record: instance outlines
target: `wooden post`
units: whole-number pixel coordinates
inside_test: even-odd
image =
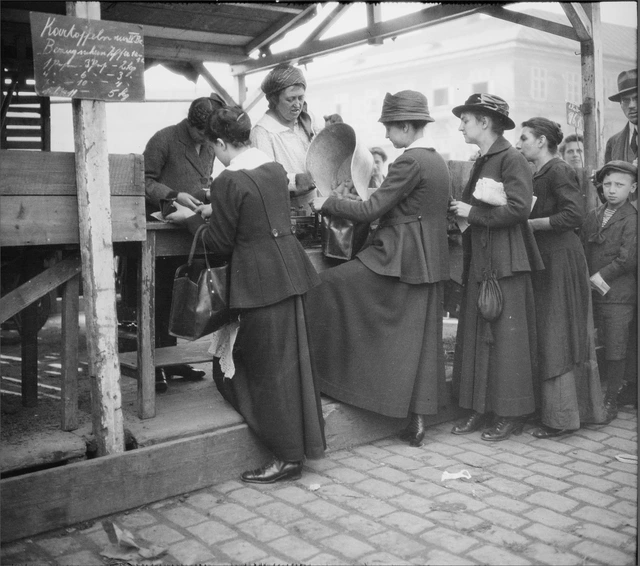
[[[62,347],[61,358],[62,382],[61,393],[62,405],[61,424],[62,430],[71,431],[78,428],[78,360],[79,314],[79,275],[75,275],[63,285],[61,328]]]
[[[21,314],[21,360],[22,377],[21,390],[23,407],[36,407],[38,403],[38,345],[37,341],[38,333],[38,302],[36,301],[25,308]],[[37,274],[42,264],[42,255],[36,251],[28,250],[25,265],[25,277],[27,281]]]
[[[604,154],[604,88],[601,20],[599,3],[586,3],[581,5],[590,21],[591,25],[591,38],[581,41],[582,90],[583,98],[585,169],[589,172],[599,168],[603,164]],[[600,203],[594,186],[587,196],[587,210],[591,210]]]
[[[155,403],[155,268],[155,253],[156,237],[155,232],[147,231],[147,241],[141,243],[141,255],[138,267],[137,323],[138,327],[137,361],[138,375],[138,414],[141,419],[153,418],[156,414]]]
[[[245,102],[247,98],[246,75],[243,74],[236,76],[236,81],[238,93],[238,102],[241,107],[243,107]]]
[[[72,99],[78,204],[87,343],[91,374],[93,431],[97,441],[98,455],[103,455],[124,452],[124,434],[117,341],[117,328],[114,260],[112,238],[108,154],[106,134],[106,110],[104,101]],[[100,2],[67,2],[67,15],[100,20]]]

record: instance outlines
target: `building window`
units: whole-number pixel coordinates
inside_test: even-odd
[[[548,88],[547,70],[539,67],[531,67],[531,97],[535,100],[547,100],[547,86]]]
[[[449,104],[449,92],[448,88],[441,88],[439,89],[435,89],[433,93],[433,103],[434,107],[445,106]]]
[[[565,101],[577,104],[581,104],[582,100],[581,76],[576,73],[565,73]]]
[[[488,82],[484,81],[486,82],[481,82],[473,83],[472,86],[472,93],[488,93],[489,89]]]

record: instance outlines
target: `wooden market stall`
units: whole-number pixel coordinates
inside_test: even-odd
[[[19,166],[26,150],[49,151],[47,98],[27,91],[35,75],[29,13],[58,15],[138,26],[144,41],[144,69],[160,63],[194,81],[200,75],[227,101],[236,100],[248,110],[261,98],[262,92],[246,93],[245,76],[287,61],[297,63],[365,43],[377,44],[388,38],[477,13],[481,13],[577,41],[581,55],[586,170],[601,166],[604,146],[602,116],[604,94],[599,3],[562,3],[570,26],[507,10],[506,4],[484,3],[425,4],[417,13],[382,22],[380,5],[367,4],[367,22],[361,29],[324,40],[321,36],[348,10],[348,4],[336,4],[330,14],[314,28],[298,47],[275,55],[270,47],[293,29],[311,20],[317,13],[316,3],[40,2],[3,2],[1,7],[2,35],[2,164],[0,244],[4,247],[62,246],[77,253],[62,265],[31,276],[25,284],[0,299],[0,320],[6,320],[59,285],[64,285],[63,341],[66,358],[63,370],[66,388],[62,428],[73,429],[75,366],[73,337],[76,341],[78,277],[81,272],[87,320],[87,342],[93,391],[93,430],[102,458],[1,480],[3,542],[142,504],[219,481],[234,468],[230,465],[181,482],[157,482],[149,489],[147,473],[175,474],[177,467],[160,463],[171,455],[189,460],[189,454],[231,449],[240,442],[248,443],[259,458],[261,449],[241,425],[232,423],[229,440],[222,442],[218,431],[144,448],[138,454],[126,453],[119,381],[122,364],[138,377],[138,416],[145,420],[155,416],[154,366],[163,357],[153,350],[153,259],[160,254],[182,254],[191,241],[180,229],[150,229],[145,220],[140,156],[109,156],[106,149],[105,102],[99,98],[73,98],[75,153],[59,156],[51,153],[37,157],[63,176],[63,191],[56,192],[53,177],[39,175],[35,167]],[[125,245],[140,255],[137,352],[124,357],[117,351],[113,249]],[[37,387],[37,368],[27,362],[37,356],[37,325],[32,321],[23,340],[23,401],[33,402],[34,376]],[[20,141],[20,126],[36,123],[7,116],[20,108],[38,109],[42,142]],[[227,63],[237,81],[237,96],[228,93],[205,67],[204,62]],[[117,490],[127,480],[134,490],[99,505],[87,504],[98,481],[106,490]],[[55,194],[66,200],[59,215],[36,215],[36,199]],[[121,197],[135,202],[123,217]],[[51,492],[50,485],[67,493],[64,501]],[[44,231],[30,231],[29,224],[45,224]],[[193,466],[207,466],[200,456],[191,462]],[[13,171],[15,183],[5,180],[5,171]],[[10,127],[18,141],[6,135]],[[125,169],[126,183],[118,176]],[[228,458],[235,465],[242,459]]]

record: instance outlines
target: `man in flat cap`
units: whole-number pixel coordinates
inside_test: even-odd
[[[629,162],[637,166],[638,148],[638,127],[637,104],[638,93],[637,90],[637,68],[621,72],[618,77],[618,92],[608,98],[609,100],[619,102],[624,113],[628,121],[623,130],[611,137],[607,142],[605,152],[605,163],[614,160],[621,160]]]
[[[638,126],[637,103],[638,94],[637,89],[637,69],[632,69],[621,72],[618,77],[618,92],[608,98],[610,100],[620,102],[622,110],[628,120],[622,131],[612,136],[607,142],[605,152],[605,163],[616,160],[626,161],[637,167],[638,163]],[[621,403],[631,402],[637,406],[637,320],[635,316],[630,334],[624,386],[620,394]],[[637,191],[630,195],[630,203],[637,208]],[[597,184],[598,192],[602,201],[604,198],[601,187]]]
[[[191,103],[187,117],[177,124],[166,127],[155,133],[148,142],[144,152],[146,204],[148,214],[162,209],[162,201],[174,199],[181,204],[192,209],[204,202],[213,169],[214,153],[204,134],[207,120],[214,111],[227,104],[217,93],[210,96],[198,98]],[[184,257],[158,257],[156,261],[155,292],[155,347],[176,346],[176,338],[168,334],[168,328],[174,275],[177,268],[185,262]],[[156,370],[156,390],[162,392],[167,390],[167,377],[179,376],[189,379],[202,379],[204,372],[195,370],[187,365],[181,364]],[[128,261],[126,278],[129,285],[136,272]]]

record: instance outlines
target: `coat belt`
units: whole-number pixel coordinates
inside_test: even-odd
[[[407,216],[401,216],[395,217],[380,223],[378,227],[384,227],[402,224],[405,224],[422,220],[422,215],[409,215]]]

